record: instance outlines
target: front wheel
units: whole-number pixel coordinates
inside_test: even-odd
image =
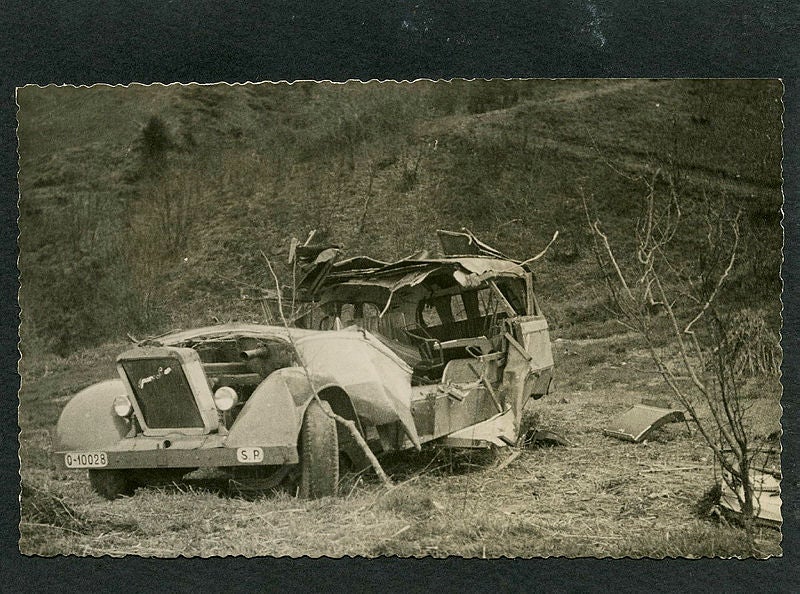
[[[94,491],[106,499],[113,500],[123,496],[131,496],[135,491],[137,484],[133,479],[131,471],[118,469],[91,469],[89,472],[90,483]]]
[[[328,403],[314,399],[307,407],[300,433],[300,497],[311,499],[336,495],[339,476],[339,463],[338,440],[336,422]]]

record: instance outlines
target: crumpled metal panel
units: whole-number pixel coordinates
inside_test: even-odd
[[[421,282],[437,269],[432,268],[427,269],[415,270],[400,275],[386,276],[359,276],[337,283],[340,286],[381,286],[393,292],[401,288],[408,286],[413,286]]]
[[[460,270],[470,274],[487,275],[507,275],[523,277],[526,271],[517,263],[513,261],[488,257],[453,257],[447,258],[416,260],[402,260],[380,267],[371,267],[363,269],[345,268],[340,270],[338,264],[333,265],[328,278],[337,283],[351,282],[361,280],[377,281],[381,279],[386,283],[401,285],[406,284],[405,278],[412,279],[417,275],[426,276],[433,272],[445,270],[454,271]]]
[[[516,262],[509,260],[486,258],[458,258],[453,260],[460,266],[474,274],[482,275],[501,274],[505,274],[517,276],[521,278],[525,276],[525,270]]]
[[[411,411],[411,379],[412,369],[401,359],[371,334],[363,330],[353,328],[340,331],[319,332],[296,341],[296,347],[304,363],[314,375],[330,378],[348,393],[358,415],[376,425],[380,425],[400,421],[413,444],[419,448],[420,442]]]
[[[356,257],[349,258],[336,262],[336,268],[338,272],[342,272],[352,270],[362,272],[369,270],[374,270],[382,268],[388,265],[389,262],[379,260],[366,256],[354,256]]]
[[[641,404],[637,404],[627,411],[612,420],[604,431],[605,434],[624,440],[638,443],[645,440],[651,432],[667,423],[685,421],[685,416],[683,411],[676,409],[668,409]]]
[[[751,477],[756,493],[756,518],[767,525],[780,526],[782,522],[780,480],[771,474],[754,469],[751,473]],[[720,506],[735,514],[741,514],[741,507],[737,495],[723,479],[722,486],[722,492],[720,498]]]
[[[466,229],[460,232],[438,231],[446,256],[442,258],[427,258],[427,252],[420,252],[397,261],[387,263],[367,256],[358,256],[338,261],[340,253],[338,249],[323,250],[313,262],[309,260],[303,267],[303,276],[298,285],[298,290],[309,298],[323,291],[328,286],[357,281],[367,281],[380,284],[393,291],[406,286],[413,286],[431,273],[444,270],[458,274],[458,282],[468,286],[494,275],[523,277],[526,271],[519,261],[511,259],[478,239]]]
[[[541,338],[548,335],[548,324],[546,318],[539,316],[528,316],[517,318],[514,323],[518,325],[520,334],[522,338],[524,348],[531,358],[530,361],[530,366],[532,370],[539,370],[545,368],[552,367],[554,363],[552,353],[551,341]]]
[[[442,445],[457,447],[484,447],[490,444],[502,447],[514,444],[516,433],[513,410],[508,409],[484,421],[449,434],[441,440]]]
[[[393,296],[397,291],[420,284],[432,274],[444,271],[450,272],[458,283],[466,287],[476,287],[486,280],[499,277],[509,277],[524,278],[525,270],[515,262],[490,258],[454,258],[434,260],[408,260],[400,261],[379,269],[371,269],[361,272],[347,271],[340,273],[334,270],[328,275],[327,286],[322,293],[335,287],[338,295],[344,287],[381,287],[389,292],[381,316],[388,310]],[[330,292],[326,298],[331,298]]]

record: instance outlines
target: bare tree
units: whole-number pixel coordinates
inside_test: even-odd
[[[731,315],[722,309],[720,297],[736,265],[740,247],[740,213],[730,214],[721,201],[698,218],[684,213],[671,176],[656,169],[641,178],[647,188],[642,215],[637,222],[632,248],[616,250],[600,221],[592,218],[585,197],[583,202],[588,224],[594,239],[596,257],[603,274],[614,315],[619,322],[643,338],[652,360],[677,401],[684,407],[713,454],[724,481],[736,496],[747,527],[759,512],[758,499],[759,485],[754,482],[752,471],[765,466],[762,462],[768,451],[765,442],[755,435],[748,415],[753,403],[743,396],[742,351],[750,348],[749,341],[741,339],[741,333],[731,325]],[[693,247],[693,257],[678,253],[687,251],[687,236],[701,241]],[[768,361],[765,367],[774,369],[775,361]]]

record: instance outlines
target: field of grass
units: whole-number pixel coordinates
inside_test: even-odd
[[[370,473],[345,479],[341,497],[306,502],[283,492],[242,496],[209,471],[195,473],[178,485],[140,489],[133,497],[107,503],[92,492],[84,471],[56,471],[50,457],[50,432],[68,393],[111,373],[115,344],[67,360],[40,365],[24,378],[20,412],[23,491],[20,549],[24,554],[133,555],[173,557],[183,555],[333,556],[358,555],[501,557],[579,556],[641,557],[766,556],[780,554],[780,531],[762,527],[750,543],[743,529],[708,514],[712,506],[702,498],[715,484],[712,455],[699,436],[684,424],[667,425],[644,444],[622,442],[601,433],[612,417],[644,398],[666,396],[662,380],[647,371],[648,362],[632,336],[620,335],[610,339],[557,341],[558,392],[527,405],[527,424],[559,433],[573,445],[484,452],[434,450],[394,454],[382,460],[395,485],[387,489]],[[755,435],[769,435],[778,427],[780,390],[776,382],[753,398]]]

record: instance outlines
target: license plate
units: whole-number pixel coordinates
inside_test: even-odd
[[[65,453],[64,458],[65,466],[68,468],[98,468],[107,466],[108,462],[107,454],[104,452],[78,452],[74,453]]]
[[[256,447],[244,447],[242,448],[237,448],[237,460],[241,463],[262,463],[264,458],[262,448]]]

